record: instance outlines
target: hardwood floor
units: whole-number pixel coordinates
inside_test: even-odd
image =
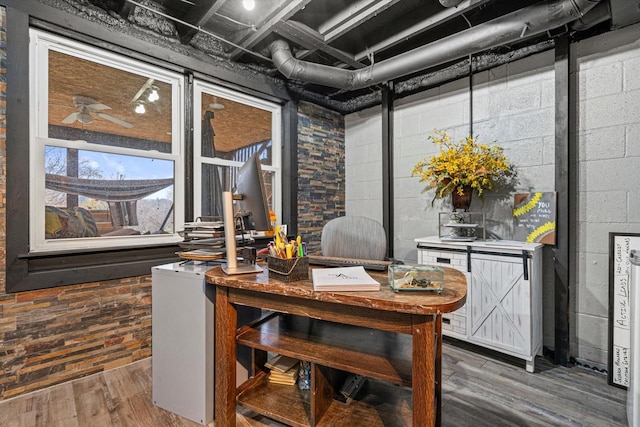
[[[459,427],[464,426],[626,426],[626,391],[608,385],[605,375],[578,367],[558,367],[543,358],[536,359],[536,371],[533,375],[525,371],[523,362],[493,354],[487,355],[469,350],[470,346],[457,342],[445,344],[443,355],[443,426]],[[69,382],[5,401],[0,403],[0,426],[13,427],[41,426],[56,427],[88,426],[93,427],[116,426],[199,426],[197,424],[154,406],[151,400],[151,358],[130,365]],[[250,413],[243,413],[238,418],[238,426],[280,426],[280,424]]]

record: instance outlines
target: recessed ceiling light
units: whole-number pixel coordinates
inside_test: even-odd
[[[255,7],[255,0],[243,0],[243,5],[246,10],[250,11],[254,9]]]

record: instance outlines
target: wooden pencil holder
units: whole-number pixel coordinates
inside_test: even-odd
[[[302,280],[307,280],[309,277],[309,261],[308,257],[298,257],[287,259],[269,256],[267,258],[267,265],[269,273],[269,277],[272,278],[287,282]]]

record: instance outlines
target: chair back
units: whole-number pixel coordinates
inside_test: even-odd
[[[386,255],[387,249],[386,232],[380,223],[370,218],[358,216],[345,216],[332,219],[326,223],[322,230],[321,239],[321,250],[323,256],[374,260],[384,260]]]

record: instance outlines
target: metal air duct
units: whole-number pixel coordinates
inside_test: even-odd
[[[294,58],[287,43],[282,40],[276,40],[269,45],[272,59],[277,68],[285,77],[331,87],[351,90],[363,88],[384,82],[476,53],[520,40],[525,37],[533,36],[569,23],[581,17],[599,3],[600,0],[550,0],[519,10],[404,53],[364,68],[356,70],[347,70],[335,67],[303,61]]]
[[[439,0],[440,4],[443,6],[448,8],[457,6],[465,0]]]
[[[584,31],[594,26],[610,19],[611,17],[610,5],[608,1],[601,1],[598,5],[594,7],[585,15],[577,19],[570,24],[571,30],[578,31]]]

